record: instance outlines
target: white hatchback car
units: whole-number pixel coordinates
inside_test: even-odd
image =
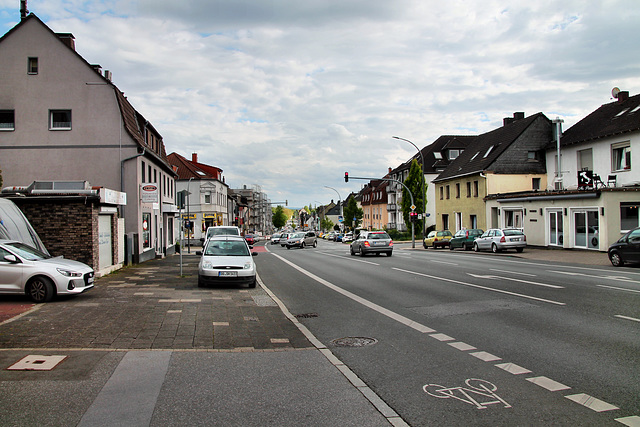
[[[202,251],[198,251],[195,253],[202,256],[199,264],[198,277],[198,287],[204,287],[210,284],[214,285],[218,284],[243,285],[247,285],[251,288],[256,288],[256,267],[252,256],[257,256],[257,252],[251,252],[249,246],[244,238],[240,236],[235,236],[227,235],[225,236],[215,236],[208,239]]]
[[[495,253],[507,249],[514,249],[518,252],[521,253],[527,245],[526,240],[526,235],[520,229],[489,229],[480,236],[474,241],[474,250],[477,252],[481,250],[490,250]]]
[[[55,295],[72,295],[82,293],[94,288],[94,270],[84,263],[59,257],[52,257],[18,241],[10,240],[0,240],[0,294],[25,294],[34,302],[39,303],[51,301]]]

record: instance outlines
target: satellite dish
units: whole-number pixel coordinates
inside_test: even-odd
[[[614,87],[611,92],[613,98],[617,99],[618,97],[619,92],[620,94],[620,89],[618,87]]]

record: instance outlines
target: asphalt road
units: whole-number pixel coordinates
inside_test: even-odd
[[[321,241],[316,249],[292,250],[269,244],[269,253],[257,258],[260,277],[302,323],[412,426],[441,424],[446,425],[640,425],[640,270],[528,260],[450,250],[403,250],[396,246],[393,257],[351,257],[345,244]]]

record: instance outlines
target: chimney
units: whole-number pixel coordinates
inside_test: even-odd
[[[621,103],[625,101],[629,98],[629,92],[627,91],[623,91],[619,92],[617,97],[618,101],[618,103]]]
[[[75,37],[70,33],[55,33],[58,37],[66,46],[75,51]]]
[[[27,16],[29,12],[27,9],[27,0],[21,0],[20,3],[20,12],[21,20],[24,20]]]
[[[388,169],[388,173],[391,174],[392,173],[392,169],[390,166]]]
[[[198,163],[197,153],[192,153],[192,162],[194,163]]]
[[[525,113],[523,112],[514,112],[513,117],[508,117],[503,119],[503,125],[505,126],[517,120],[524,119],[525,115]]]

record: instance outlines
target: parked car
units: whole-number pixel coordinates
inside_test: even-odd
[[[353,232],[349,232],[343,235],[341,242],[342,240],[342,243],[349,243],[353,241],[354,239]]]
[[[522,252],[526,246],[526,237],[522,230],[516,229],[489,229],[474,241],[474,249],[476,252],[482,250],[490,250],[495,253],[507,249],[516,249],[517,252]]]
[[[205,245],[203,251],[197,251],[196,254],[201,256],[198,272],[198,287],[204,287],[211,284],[247,285],[251,288],[256,288],[256,267],[252,256],[257,256],[257,252],[251,252],[249,245],[245,238],[238,236],[224,235],[226,236],[215,236],[208,240]]]
[[[282,247],[285,247],[288,237],[293,233],[282,233],[279,242]]]
[[[462,248],[468,251],[473,249],[473,244],[476,238],[483,234],[485,232],[481,229],[468,229],[466,230],[459,230],[451,239],[449,243],[449,249],[453,250],[456,248]]]
[[[306,232],[297,232],[290,235],[287,239],[286,245],[287,249],[294,247],[305,248],[306,246],[310,246],[317,247],[317,238],[315,232],[311,231]]]
[[[271,237],[270,242],[272,245],[280,242],[281,233],[273,233]]]
[[[334,241],[337,242],[342,242],[344,236],[345,235],[341,233],[337,233],[334,238]]]
[[[640,226],[628,232],[608,248],[608,256],[613,266],[620,267],[627,263],[636,262],[640,262]]]
[[[436,249],[439,247],[444,247],[448,246],[450,241],[453,236],[449,230],[442,230],[440,231],[431,231],[423,241],[423,246],[425,249],[429,247]]]
[[[387,233],[383,231],[361,231],[356,238],[350,245],[350,251],[351,255],[359,254],[360,256],[364,256],[369,253],[374,253],[377,255],[384,253],[388,256],[392,256],[393,246],[393,241]]]
[[[89,266],[80,262],[59,257],[53,257],[23,243],[13,240],[4,240],[0,241],[0,294],[26,294],[34,303],[50,302],[56,295],[72,295],[82,293],[94,288],[94,270]]]
[[[253,246],[256,242],[256,238],[253,235],[249,234],[245,234],[244,239],[245,239],[249,246]]]

